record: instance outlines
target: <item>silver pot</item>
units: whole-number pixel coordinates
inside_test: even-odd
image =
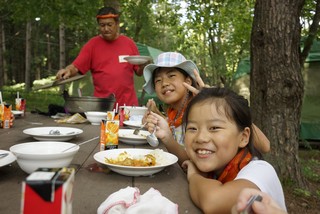
[[[82,113],[88,111],[102,111],[104,112],[113,110],[114,104],[116,100],[114,94],[111,94],[109,97],[105,98],[100,98],[87,96],[81,97],[76,97],[64,96],[65,104],[64,106],[66,111],[70,113]]]

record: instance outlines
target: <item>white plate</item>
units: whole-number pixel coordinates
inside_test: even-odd
[[[143,56],[137,55],[135,56],[131,56],[125,57],[123,58],[131,64],[138,65],[139,65],[147,63],[149,60],[151,63],[152,58],[148,56]]]
[[[161,171],[166,167],[176,163],[178,159],[175,155],[158,149],[153,150],[149,149],[138,149],[129,148],[125,149],[116,149],[101,151],[95,154],[94,157],[95,160],[100,163],[107,166],[111,170],[120,174],[128,176],[148,176],[152,175]],[[106,163],[105,158],[113,158],[113,159],[117,158],[120,153],[125,151],[134,158],[138,158],[147,154],[153,153],[155,150],[159,154],[161,159],[158,164],[159,158],[160,157],[156,156],[157,166],[143,167],[125,166]]]
[[[140,128],[142,125],[141,121],[136,121],[126,120],[128,121],[123,121],[123,124],[131,128],[135,128],[133,129],[137,128]]]
[[[12,112],[14,116],[21,116],[23,113],[23,111],[14,110],[10,111]]]
[[[0,158],[0,167],[2,167],[10,164],[15,161],[16,161],[16,157],[12,152],[5,150],[0,150],[0,154],[5,153],[9,153],[9,155],[5,157]]]
[[[120,141],[126,143],[126,144],[137,145],[147,144],[146,137],[146,136],[150,134],[150,132],[144,130],[140,130],[138,135],[133,134],[134,130],[132,129],[119,129],[118,136]]]
[[[35,139],[41,141],[66,141],[70,140],[80,134],[83,133],[83,130],[77,128],[65,127],[38,127],[34,128],[31,128],[23,130],[23,133],[31,136]],[[57,131],[61,134],[60,135],[56,134],[50,134],[50,131],[54,130],[52,131]]]

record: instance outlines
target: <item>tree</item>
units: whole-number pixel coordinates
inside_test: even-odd
[[[188,0],[185,14],[187,18],[183,24],[184,30],[181,34],[185,39],[180,41],[180,46],[183,53],[187,53],[196,63],[202,72],[202,76],[208,84],[213,85],[220,81],[220,78],[226,79],[227,85],[231,84],[231,78],[236,69],[238,63],[240,59],[248,56],[249,50],[250,32],[253,14],[253,1],[241,1],[241,4],[237,1],[230,0],[222,1],[192,0]]]
[[[301,169],[298,154],[300,126],[300,122],[304,91],[304,84],[302,74],[302,65],[300,48],[301,30],[300,18],[305,0],[299,0],[294,1],[286,0],[257,0],[255,5],[254,18],[251,37],[251,56],[250,91],[251,106],[253,114],[254,123],[260,127],[271,141],[271,153],[266,157],[275,167],[283,181],[292,181],[303,187],[307,184],[301,174]]]

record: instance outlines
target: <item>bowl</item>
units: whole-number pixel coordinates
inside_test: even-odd
[[[32,142],[17,144],[10,147],[10,151],[16,156],[19,167],[24,171],[29,174],[33,172],[39,168],[56,168],[65,167],[69,166],[74,156],[78,151],[80,147],[72,143],[51,141],[38,141],[36,142]],[[64,152],[62,151],[68,148],[72,147],[73,145],[74,147]]]
[[[179,159],[174,155],[159,149],[151,150],[153,149],[145,149],[129,148],[124,149],[116,149],[106,150],[95,153],[93,157],[100,164],[106,166],[111,170],[122,175],[129,176],[150,176],[161,171],[165,168],[176,163]],[[118,160],[119,154],[126,152],[130,157],[134,159],[138,159],[148,154],[153,154],[156,158],[156,166],[135,166],[119,165],[113,164],[106,162],[106,158]]]
[[[100,98],[88,96],[78,97],[65,96],[64,98],[65,102],[64,107],[67,112],[72,113],[83,113],[89,111],[99,111],[101,112],[112,111],[116,100],[114,95],[113,94],[108,97],[104,98]]]
[[[148,108],[143,106],[120,106],[120,110],[123,109],[124,109],[125,114],[129,116],[129,120],[134,121],[141,121],[145,113],[147,112]]]
[[[102,120],[107,118],[107,112],[90,111],[86,112],[84,112],[84,113],[86,117],[88,121],[89,119],[89,123],[90,121],[92,125],[100,125],[100,124]]]

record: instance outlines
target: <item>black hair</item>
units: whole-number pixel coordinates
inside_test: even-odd
[[[115,19],[114,20],[117,22],[119,22],[120,13],[115,9],[111,7],[102,7],[104,8],[100,8],[98,11],[96,16],[105,15],[111,14],[116,15],[118,16],[113,18]],[[97,21],[98,23],[98,19],[97,17]]]
[[[227,117],[231,120],[235,122],[236,125],[240,131],[245,129],[246,127],[250,127],[250,134],[249,143],[245,146],[249,150],[253,157],[258,157],[260,160],[262,157],[261,153],[253,146],[253,133],[251,113],[248,101],[244,97],[239,95],[233,91],[227,88],[214,87],[210,88],[202,88],[200,92],[195,96],[193,98],[189,103],[186,109],[183,120],[183,126],[184,133],[188,122],[188,116],[190,111],[195,104],[205,101],[210,101],[215,104],[217,109],[222,106],[223,106]]]

